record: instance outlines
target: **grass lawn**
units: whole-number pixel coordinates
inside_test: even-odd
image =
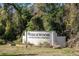
[[[79,51],[77,50],[76,50],[69,48],[55,49],[51,48],[47,48],[41,47],[42,48],[38,47],[27,47],[27,48],[20,46],[12,46],[4,45],[0,45],[0,56],[78,56],[79,55]]]

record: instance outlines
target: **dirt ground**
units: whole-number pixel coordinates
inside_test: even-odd
[[[50,48],[40,47],[42,48],[38,47],[27,47],[27,48],[24,46],[14,46],[4,45],[0,45],[0,56],[79,56],[79,50],[76,50],[71,48],[67,48],[57,49]]]

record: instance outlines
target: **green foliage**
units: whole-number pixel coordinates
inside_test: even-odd
[[[4,40],[0,39],[0,45],[4,45],[5,44]]]
[[[1,24],[0,25],[0,36],[2,36],[3,35],[5,31],[5,27]]]
[[[6,42],[4,43],[6,43],[10,41],[12,42],[17,39],[17,36],[20,36],[24,29],[25,30],[26,29],[27,21],[28,21],[30,20],[27,20],[31,18],[31,14],[28,12],[26,8],[28,7],[25,7],[27,5],[29,4],[25,4],[25,6],[24,6],[24,4],[19,5],[21,4],[15,4],[5,3],[7,4],[2,4],[3,6],[4,7],[0,8],[0,16],[1,14],[0,19],[0,38]]]
[[[45,15],[41,18],[43,19],[43,23],[45,31],[52,31],[51,22],[52,24],[52,19],[51,15],[47,14],[49,15]]]
[[[33,25],[32,21],[30,21],[27,26],[26,30],[29,31],[35,30],[35,26]]]
[[[42,3],[36,4],[30,4],[24,3],[20,4],[12,3],[2,3],[2,5],[0,4],[3,7],[0,7],[0,39],[4,40],[7,43],[9,41],[13,42],[14,41],[18,39],[17,37],[21,37],[21,36],[23,32],[23,31],[27,30],[25,31],[53,31],[53,30],[57,32],[59,36],[60,35],[65,35],[66,37],[70,37],[74,34],[75,35],[79,30],[79,16],[78,12],[79,14],[78,10],[79,4],[67,4],[57,3],[53,4],[55,3],[52,3],[48,4],[50,3],[40,4]]]

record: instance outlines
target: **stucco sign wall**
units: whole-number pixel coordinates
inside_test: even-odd
[[[39,31],[37,32],[33,32],[29,31],[28,33],[27,31],[27,42],[33,43],[33,44],[37,45],[41,43],[46,42],[50,43],[51,36],[49,35],[51,35],[50,32],[42,32],[44,31],[40,32]]]
[[[25,43],[31,43],[37,46],[38,45],[41,43],[47,42],[51,45],[54,46],[52,45],[58,44],[62,46],[63,47],[65,47],[65,37],[60,36],[62,37],[58,37],[56,32],[54,31],[47,32],[45,31],[26,31],[28,32],[25,31],[23,36],[22,37],[22,42]]]

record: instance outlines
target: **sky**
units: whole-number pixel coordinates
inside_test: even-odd
[[[21,3],[72,3],[70,2],[75,3],[79,3],[79,0],[0,0],[0,3],[18,3],[16,2]]]

